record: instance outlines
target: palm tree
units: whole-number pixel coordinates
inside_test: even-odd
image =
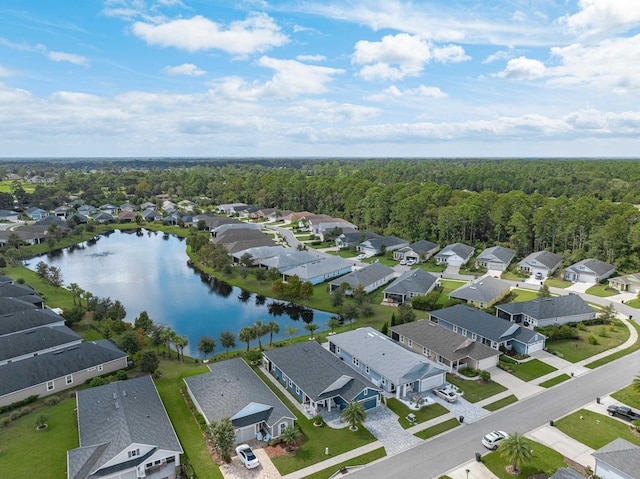
[[[81,297],[84,292],[79,286],[77,283],[72,283],[69,285],[69,289],[72,295],[73,303],[75,306],[76,304],[76,299],[80,300]]]
[[[170,360],[171,358],[171,345],[173,337],[176,333],[169,327],[163,327],[160,333],[160,338],[166,347],[167,349],[167,353]]]
[[[305,329],[309,330],[311,335],[310,339],[313,339],[314,337],[314,331],[318,329],[319,327],[319,325],[315,323],[309,323],[305,325]]]
[[[266,325],[261,321],[257,321],[253,324],[252,329],[254,330],[255,338],[258,338],[257,339],[259,343],[259,349],[262,350],[261,338],[265,335],[267,334],[268,330],[267,325]]]
[[[290,451],[292,445],[296,443],[299,438],[301,433],[297,425],[288,425],[282,432],[280,436],[281,440],[287,444],[287,450]]]
[[[334,316],[327,321],[327,325],[330,329],[331,330],[331,334],[334,334],[336,328],[340,326],[340,322],[338,318]]]
[[[269,346],[272,347],[273,336],[274,332],[275,334],[279,334],[280,332],[280,326],[278,322],[274,321],[270,321],[266,326],[270,336]]]
[[[524,437],[524,436],[516,432],[511,434],[506,438],[501,441],[498,449],[500,456],[507,460],[511,463],[511,468],[513,473],[519,474],[520,471],[518,466],[523,462],[527,462],[532,458],[533,454],[531,447]]]
[[[362,423],[366,418],[366,412],[364,406],[361,402],[351,401],[347,406],[341,413],[341,417],[345,422],[349,423],[351,431],[357,431],[357,423]]]
[[[239,332],[238,337],[240,340],[247,343],[247,351],[249,351],[250,347],[250,341],[254,339],[255,339],[255,332],[254,328],[250,327],[243,327]]]
[[[184,349],[188,344],[189,342],[187,338],[183,336],[176,335],[176,336],[173,340],[177,350],[179,350],[178,357],[182,356],[182,360],[184,363]]]
[[[285,330],[285,334],[291,337],[290,342],[291,343],[292,341],[292,337],[298,330],[299,329],[292,326],[286,326]]]

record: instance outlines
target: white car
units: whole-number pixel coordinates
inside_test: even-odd
[[[495,450],[498,449],[500,442],[504,439],[510,437],[507,433],[503,431],[492,431],[484,436],[482,440],[482,444],[487,448],[491,450]]]
[[[407,259],[406,265],[408,266],[412,266],[416,264],[416,261],[412,259],[408,260]]]
[[[434,394],[443,399],[451,403],[455,402],[458,398],[458,394],[455,393],[455,392],[448,388],[444,387],[440,387],[433,390]]]
[[[360,254],[355,258],[358,260],[362,260],[366,258],[366,255],[364,254]]]
[[[399,264],[402,265],[407,265],[407,260],[403,259],[402,259]]]
[[[255,455],[250,446],[246,444],[242,444],[236,447],[236,452],[240,460],[244,466],[248,469],[252,469],[259,466],[259,459]]]

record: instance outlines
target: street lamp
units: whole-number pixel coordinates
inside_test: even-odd
[[[466,475],[466,479],[470,478],[469,477],[470,470],[469,469],[465,469]]]

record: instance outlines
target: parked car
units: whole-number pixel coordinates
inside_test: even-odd
[[[535,275],[535,280],[542,280],[543,278],[543,276],[541,272],[537,272]]]
[[[416,264],[416,261],[412,259],[408,260],[407,259],[406,265],[408,266],[412,266]]]
[[[632,422],[640,419],[640,413],[633,411],[630,407],[624,406],[608,405],[607,411],[610,416],[614,416]]]
[[[236,452],[240,460],[244,466],[248,469],[252,469],[259,466],[259,459],[255,455],[253,451],[249,445],[245,444],[242,444],[236,447]]]
[[[403,259],[402,259],[399,264],[402,265],[407,265],[407,260]]]
[[[366,257],[366,255],[364,254],[359,254],[356,258],[356,259],[361,260],[365,259]]]
[[[451,403],[455,402],[458,398],[458,394],[455,393],[455,392],[448,388],[444,387],[440,387],[433,390],[434,394],[443,399]]]
[[[482,440],[482,444],[487,448],[491,450],[495,450],[498,449],[500,442],[504,439],[510,437],[507,433],[503,431],[492,431],[484,436]]]

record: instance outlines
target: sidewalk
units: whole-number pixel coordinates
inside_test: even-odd
[[[378,441],[376,441],[369,444],[323,461],[312,465],[308,467],[283,476],[283,479],[301,479],[307,476],[339,464],[350,459],[372,451],[384,446]]]

